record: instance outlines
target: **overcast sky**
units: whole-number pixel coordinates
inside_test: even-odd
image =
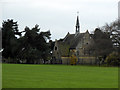
[[[50,30],[52,35],[52,40],[62,38],[68,33],[66,32],[75,33],[75,25],[76,21],[77,11],[79,11],[80,28],[80,32],[84,32],[87,30],[91,31],[90,32],[99,26],[103,26],[105,23],[109,23],[117,19],[118,17],[118,1],[120,0],[0,0],[0,13],[2,13],[2,15],[0,15],[0,20],[14,19],[14,21],[18,21],[19,27],[20,30],[24,30],[25,26],[27,26],[31,28],[36,24],[40,25],[41,31],[45,31]]]

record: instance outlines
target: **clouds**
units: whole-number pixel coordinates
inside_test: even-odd
[[[5,1],[1,1],[4,3],[3,8],[3,20],[5,20],[9,18],[13,18],[15,20],[20,22],[18,22],[19,24],[20,30],[24,30],[23,29],[26,25],[32,27],[36,24],[39,24],[41,28],[42,31],[51,29],[50,30],[52,33],[52,37],[53,39],[63,37],[69,31],[70,33],[74,33],[75,32],[75,28],[76,12],[79,11],[81,28],[81,32],[85,32],[88,28],[89,31],[94,29],[95,27],[99,26],[104,25],[104,23],[108,22],[108,23],[116,19],[118,14],[117,9],[118,0],[3,0]]]

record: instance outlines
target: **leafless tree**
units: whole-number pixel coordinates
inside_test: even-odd
[[[120,46],[120,19],[118,19],[109,24],[107,22],[101,29],[102,31],[108,33],[111,39],[112,39],[113,45],[116,50],[119,50]]]

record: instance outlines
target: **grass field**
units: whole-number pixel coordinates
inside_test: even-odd
[[[117,88],[118,86],[118,68],[116,67],[104,67],[86,66],[82,66],[58,65],[35,65],[17,64],[3,64],[2,67],[2,84],[3,88]]]

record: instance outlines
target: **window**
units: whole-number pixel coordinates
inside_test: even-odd
[[[55,50],[57,50],[57,47],[55,47]]]
[[[79,55],[79,51],[77,51],[77,57]]]

